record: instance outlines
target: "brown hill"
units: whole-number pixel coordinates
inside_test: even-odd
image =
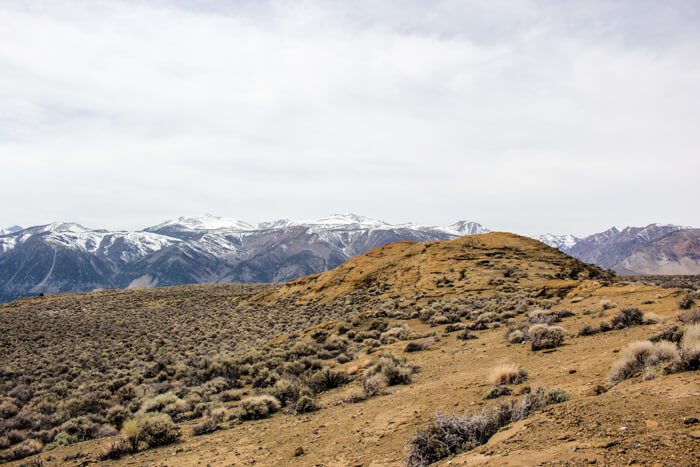
[[[610,278],[609,274],[598,267],[584,263],[533,239],[509,233],[494,232],[478,235],[465,236],[451,241],[429,242],[399,242],[383,246],[350,260],[331,271],[294,280],[272,293],[268,300],[292,298],[300,303],[314,301],[325,303],[355,294],[368,295],[376,302],[390,298],[396,300],[403,306],[426,302],[436,298],[444,299],[472,294],[491,295],[503,290],[522,289],[536,289],[549,296],[560,294],[576,285],[578,280],[590,278]]]

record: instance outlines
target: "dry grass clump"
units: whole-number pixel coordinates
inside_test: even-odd
[[[460,416],[454,414],[450,416],[438,413],[430,424],[415,435],[408,443],[411,448],[406,462],[409,467],[423,467],[455,454],[468,451],[486,443],[500,428],[514,422],[525,418],[534,412],[548,405],[568,399],[568,394],[561,389],[549,391],[541,387],[536,387],[528,394],[518,398],[503,402],[494,408],[486,407],[479,413]]]
[[[657,342],[645,341],[633,342],[626,347],[620,357],[612,366],[608,376],[610,384],[616,384],[624,380],[641,374],[644,379],[650,379],[659,375],[685,371],[694,371],[700,369],[700,323],[690,326],[684,330],[682,340],[678,343],[662,340]]]
[[[511,363],[504,363],[493,368],[489,373],[487,381],[494,385],[498,385],[519,384],[527,380],[528,374],[526,370],[519,365]]]
[[[625,348],[619,359],[615,362],[611,368],[608,378],[612,384],[616,384],[624,380],[640,374],[644,372],[652,373],[657,365],[663,365],[678,360],[679,356],[676,346],[669,342],[664,341],[656,343],[648,341],[638,341],[630,344]]]

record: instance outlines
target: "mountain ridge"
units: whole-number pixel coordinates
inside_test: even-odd
[[[469,221],[459,221],[447,227],[412,224],[395,225],[346,212],[311,221],[278,220],[253,225],[239,220],[208,215],[178,218],[135,232],[85,228],[78,223],[60,222],[32,227],[0,235],[0,302],[32,294],[89,291],[98,289],[161,286],[208,282],[280,282],[334,268],[348,259],[378,246],[401,240],[423,241],[455,238],[462,235],[487,232],[482,225]]]
[[[104,229],[90,229],[73,222],[59,222],[25,228],[15,226],[0,231],[0,302],[40,293],[84,292],[101,289],[155,287],[198,283],[259,282],[283,282],[332,269],[350,259],[380,246],[399,241],[424,241],[447,240],[490,231],[478,222],[462,220],[447,226],[428,226],[412,223],[393,224],[351,213],[343,213],[312,220],[279,219],[255,224],[236,219],[210,215],[177,218],[137,231],[112,231]],[[650,224],[643,227],[612,227],[606,231],[586,236],[544,234],[533,238],[576,258],[626,275],[679,273],[700,274],[700,264],[694,257],[700,249],[699,230],[670,224]],[[653,246],[675,232],[691,232],[668,239],[659,249]],[[682,243],[685,247],[671,245],[675,241]]]

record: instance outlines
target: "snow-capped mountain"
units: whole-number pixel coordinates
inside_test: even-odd
[[[666,249],[671,248],[667,243],[673,243],[673,237],[665,239],[675,232],[683,231],[697,234],[697,230],[677,225],[656,223],[641,227],[626,227],[621,229],[613,227],[605,231],[581,238],[570,235],[555,235],[547,234],[539,236],[539,240],[581,260],[614,270],[624,274],[652,274],[656,271],[663,270],[673,270],[674,266],[663,268],[652,266],[653,260],[649,260],[646,254],[643,268],[640,261],[633,261],[629,259],[647,247],[663,240]],[[679,266],[675,270],[688,270],[692,269],[684,268]],[[684,248],[684,252],[688,253],[693,248]],[[687,242],[688,235],[685,236],[681,237]],[[633,269],[632,264],[638,265]],[[659,263],[663,260],[658,258]]]
[[[90,229],[74,223],[57,223],[9,231],[0,236],[0,302],[31,294],[79,291],[136,286],[172,285],[207,282],[263,282],[282,281],[331,269],[352,257],[384,244],[402,240],[422,241],[453,238],[463,235],[487,232],[484,227],[474,222],[461,221],[447,227],[406,224],[394,225],[381,221],[349,213],[337,214],[316,220],[294,221],[283,219],[254,225],[240,220],[209,215],[177,218],[136,232],[114,232]]]
[[[580,238],[570,234],[562,235],[544,234],[536,237],[536,239],[548,245],[561,250],[564,251],[574,246],[580,239]]]
[[[411,223],[395,224],[347,213],[331,215],[320,219],[295,221],[284,219],[254,224],[235,219],[207,215],[174,219],[136,232],[95,230],[73,223],[57,223],[27,228],[14,227],[0,231],[0,302],[32,294],[86,291],[104,288],[159,286],[209,282],[278,282],[332,269],[352,257],[385,244],[403,240],[420,241],[453,239],[459,236],[486,233],[487,229],[475,222],[460,221],[448,226],[427,226]],[[700,267],[700,231],[673,225],[651,224],[645,227],[614,228],[582,238],[571,235],[540,235],[537,239],[582,260],[627,274],[661,271],[692,271]],[[671,236],[681,230],[683,235]]]

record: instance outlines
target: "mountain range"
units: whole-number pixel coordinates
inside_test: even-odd
[[[394,225],[354,214],[336,214],[319,220],[295,221],[285,219],[253,225],[239,220],[213,216],[183,217],[135,232],[88,229],[76,223],[56,223],[28,228],[12,227],[0,231],[0,302],[34,294],[90,291],[98,289],[151,287],[194,283],[257,282],[281,282],[334,268],[350,258],[391,242],[442,240],[488,232],[484,226],[475,222],[460,221],[446,227],[420,225],[411,223]],[[652,224],[645,227],[613,228],[601,233],[582,238],[570,235],[541,235],[537,239],[581,260],[626,274],[700,274],[700,230],[671,225]]]

